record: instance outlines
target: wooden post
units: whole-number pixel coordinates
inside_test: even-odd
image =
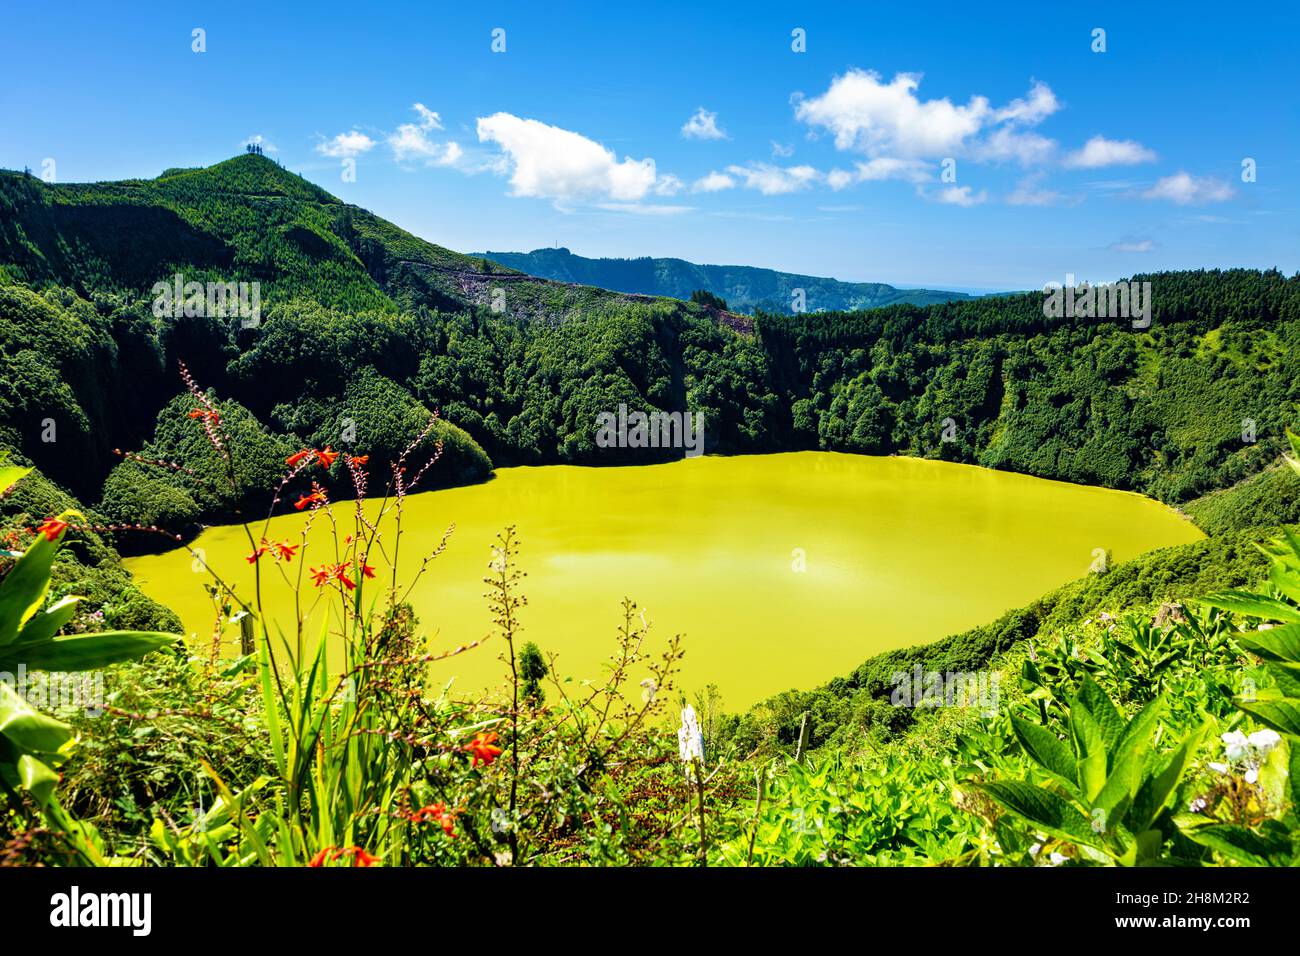
[[[810,713],[806,710],[802,716],[798,742],[795,758],[797,763],[802,763],[808,745],[809,731],[809,721]]]

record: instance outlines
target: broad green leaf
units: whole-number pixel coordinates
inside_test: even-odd
[[[1068,747],[1051,731],[1035,723],[1012,716],[1013,732],[1023,748],[1039,765],[1072,788],[1077,788],[1079,784],[1075,759]]]
[[[0,497],[4,494],[16,483],[32,471],[32,468],[16,466],[5,465],[0,467]]]
[[[43,806],[47,803],[58,781],[58,774],[48,766],[30,754],[23,754],[16,763],[21,787],[30,793],[37,802]]]
[[[1082,681],[1078,690],[1077,699],[1082,701],[1100,728],[1106,749],[1113,749],[1125,727],[1125,721],[1106,694],[1091,677],[1085,676]]]
[[[1275,698],[1250,701],[1237,700],[1237,704],[1240,709],[1250,714],[1269,727],[1279,732],[1300,738],[1300,699],[1290,698]]]
[[[1184,739],[1180,745],[1167,759],[1161,772],[1145,780],[1135,797],[1131,813],[1135,829],[1144,830],[1151,827],[1173,798],[1179,784],[1200,748],[1208,729],[1207,725],[1203,724]]]
[[[0,646],[11,643],[17,638],[20,627],[38,610],[49,588],[51,567],[58,548],[58,541],[49,541],[44,535],[39,535],[0,583]]]
[[[67,725],[34,709],[5,682],[0,682],[0,735],[6,738],[20,751],[37,754],[57,754],[74,736]]]
[[[1069,841],[1102,848],[1101,836],[1093,831],[1087,819],[1077,808],[1055,793],[1027,783],[1016,781],[977,783],[978,788],[1003,807],[1047,833]]]
[[[44,641],[51,638],[76,614],[77,604],[83,599],[69,595],[48,608],[44,612],[33,615],[22,628],[18,638],[20,642]]]
[[[1240,614],[1272,621],[1282,621],[1290,623],[1300,623],[1300,610],[1281,600],[1241,590],[1230,590],[1207,595],[1199,603]]]
[[[182,640],[179,635],[148,632],[120,631],[108,631],[89,635],[71,635],[36,641],[21,641],[0,648],[0,670],[16,669],[18,664],[25,664],[28,669],[61,672],[90,670],[139,657]]]
[[[1185,836],[1197,843],[1215,850],[1233,861],[1249,866],[1266,866],[1285,865],[1291,857],[1291,843],[1284,828],[1258,832],[1241,825],[1202,822],[1205,818],[1187,814],[1175,819]]]
[[[1265,659],[1292,662],[1300,662],[1300,624],[1287,624],[1261,631],[1244,632],[1236,635],[1237,642],[1245,649]]]
[[[1077,757],[1079,784],[1086,801],[1090,803],[1100,792],[1105,784],[1108,766],[1108,758],[1100,726],[1085,705],[1076,698],[1070,703],[1069,724]]]

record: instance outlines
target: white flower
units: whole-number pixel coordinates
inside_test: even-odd
[[[1271,729],[1265,729],[1254,732],[1247,738],[1250,746],[1256,750],[1261,757],[1267,756],[1281,741],[1281,736]]]
[[[652,678],[644,678],[639,684],[643,688],[642,695],[643,701],[647,703],[653,703],[658,689],[656,681]]]
[[[1251,766],[1245,773],[1245,781],[1250,784],[1256,783],[1258,776],[1258,770],[1255,766]]]
[[[1058,852],[1051,852],[1049,855],[1049,861],[1051,865],[1058,866],[1063,864],[1068,861],[1068,857]]]
[[[1239,731],[1234,731],[1220,735],[1225,747],[1225,755],[1230,763],[1237,763],[1247,758],[1251,751],[1251,746],[1247,736]]]
[[[680,759],[688,766],[697,760],[703,764],[704,758],[704,748],[703,739],[693,706],[686,704],[681,713],[681,725],[678,731],[679,749]]]
[[[1215,762],[1210,762],[1208,765],[1210,769],[1220,774],[1226,774],[1229,772],[1229,768],[1227,764]]]

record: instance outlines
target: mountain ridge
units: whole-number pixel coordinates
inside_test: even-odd
[[[554,281],[591,285],[626,293],[687,299],[699,289],[724,299],[732,311],[743,312],[763,311],[779,313],[847,311],[901,304],[926,305],[977,297],[963,292],[923,289],[904,289],[884,283],[845,281],[754,266],[695,263],[678,257],[594,258],[580,256],[565,247],[540,248],[529,252],[484,252],[472,254],[509,268]],[[802,290],[802,309],[793,307],[798,290]]]

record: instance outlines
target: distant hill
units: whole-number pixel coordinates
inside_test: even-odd
[[[790,314],[797,289],[803,289],[806,312],[856,310],[899,304],[925,305],[973,297],[965,293],[918,289],[900,289],[884,283],[849,282],[747,266],[699,264],[676,258],[595,259],[579,256],[562,247],[538,249],[528,253],[508,252],[486,252],[476,254],[521,272],[547,279],[603,288],[626,293],[687,299],[695,290],[705,290],[726,300],[731,311],[750,313],[757,309],[769,312]]]

